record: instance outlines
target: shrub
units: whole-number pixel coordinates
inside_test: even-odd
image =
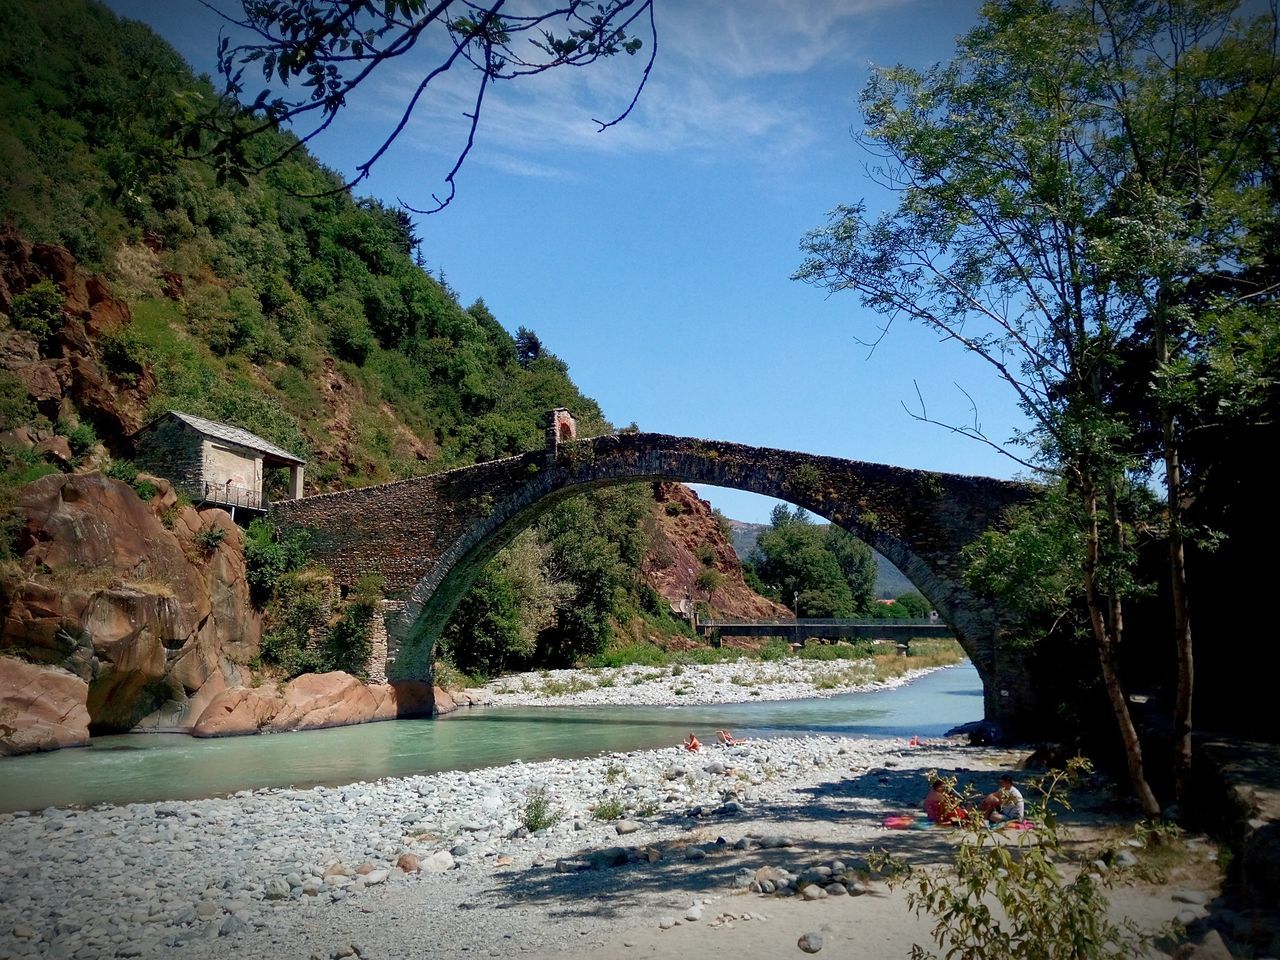
[[[42,346],[46,346],[64,322],[62,309],[65,299],[61,289],[51,280],[45,279],[31,286],[25,292],[14,297],[11,315],[13,325],[32,334]]]
[[[665,511],[668,516],[680,516],[684,511],[682,504],[673,501],[665,504]]]
[[[772,638],[760,649],[759,654],[760,659],[766,661],[775,661],[783,659],[790,655],[791,651],[788,643],[778,638]]]
[[[97,345],[99,355],[106,369],[119,380],[134,387],[145,367],[143,348],[139,340],[128,329],[119,333],[106,335],[99,340]]]
[[[447,660],[437,660],[434,666],[433,675],[434,684],[446,690],[461,690],[481,686],[485,682],[485,678],[475,676],[460,670],[453,664]]]
[[[224,540],[226,535],[226,530],[214,523],[198,531],[194,536],[194,540],[198,548],[207,554],[213,553]]]
[[[1014,844],[999,843],[980,817],[969,817],[967,842],[956,845],[954,871],[914,870],[901,861],[881,857],[876,865],[889,870],[888,885],[906,888],[909,908],[934,918],[932,937],[948,958],[979,960],[991,957],[1031,957],[1046,960],[1094,960],[1141,953],[1142,940],[1131,922],[1114,923],[1108,916],[1109,903],[1104,891],[1111,884],[1110,873],[1099,877],[1085,863],[1068,873],[1059,864],[1070,858],[1060,839],[1057,826],[1058,809],[1068,809],[1067,788],[1079,774],[1092,770],[1087,760],[1076,757],[1064,771],[1052,771],[1035,787],[1041,795],[1028,814],[1038,824],[1034,830],[1022,832]],[[911,956],[922,958],[934,955],[916,944]],[[999,912],[990,908],[993,900],[1002,908]]]
[[[322,671],[340,670],[362,679],[366,678],[369,659],[372,651],[371,634],[373,607],[362,603],[349,603],[344,609],[342,616],[328,631],[319,653],[319,666]]]
[[[16,375],[7,370],[0,370],[0,430],[6,430],[29,424],[36,414],[36,410],[25,385]]]
[[[265,517],[254,520],[246,530],[245,543],[246,578],[250,585],[252,598],[260,607],[270,598],[279,579],[286,574],[298,570],[305,564],[307,557],[306,536],[295,530],[278,536],[275,528]]]
[[[74,427],[67,427],[63,422],[59,422],[58,427],[59,432],[67,436],[68,441],[73,457],[73,463],[79,465],[84,459],[99,443],[99,439],[91,424],[83,420]]]
[[[807,644],[797,651],[799,659],[821,661],[854,660],[868,659],[872,654],[871,644],[867,640],[856,643],[841,643],[833,644],[813,643]]]
[[[617,797],[609,797],[596,804],[592,809],[592,818],[603,821],[610,821],[620,819],[626,811],[623,801]]]
[[[327,668],[322,644],[325,636],[330,609],[329,583],[319,570],[299,570],[282,574],[274,583],[266,618],[269,627],[262,634],[260,655],[263,663],[276,668],[288,679],[309,672],[321,672]]]
[[[112,459],[107,465],[104,472],[109,477],[135,487],[135,491],[138,475],[138,471],[135,465],[131,460],[123,459]],[[154,487],[150,495],[154,496]],[[150,496],[143,499],[150,499]]]
[[[553,809],[544,788],[538,787],[530,790],[527,796],[521,819],[524,826],[532,833],[548,828],[558,823],[562,815],[558,810]]]

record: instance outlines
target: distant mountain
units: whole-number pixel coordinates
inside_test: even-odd
[[[755,549],[760,534],[768,528],[769,524],[759,524],[730,519],[729,524],[732,545],[740,560],[745,561]]]
[[[885,557],[873,550],[873,554],[877,564],[876,597],[893,598],[916,589],[912,583]],[[768,524],[752,523],[730,519],[729,523],[732,545],[739,558],[745,561],[755,549],[759,536],[769,528]]]

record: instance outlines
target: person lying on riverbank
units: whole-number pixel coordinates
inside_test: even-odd
[[[957,825],[968,819],[968,810],[961,805],[960,799],[942,778],[936,778],[931,781],[930,788],[923,801],[923,808],[929,820],[935,823]]]
[[[688,738],[684,741],[683,746],[686,751],[695,752],[700,751],[700,744],[695,733],[690,732]]]
[[[735,746],[747,743],[746,738],[735,738],[729,730],[725,729],[716,731],[717,742],[726,746]]]

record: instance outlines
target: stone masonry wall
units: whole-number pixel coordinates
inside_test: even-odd
[[[163,420],[148,429],[138,437],[133,460],[139,469],[169,479],[175,487],[189,493],[200,493],[204,476],[203,439],[200,434],[180,421],[171,417]]]
[[[895,563],[952,626],[984,678],[990,720],[1029,710],[1031,693],[1021,659],[997,648],[995,614],[964,588],[961,550],[1002,517],[1007,508],[1034,495],[1033,488],[1007,481],[925,471],[728,443],[636,432],[562,443],[556,448],[410,480],[278,504],[272,510],[278,524],[308,529],[314,554],[348,584],[367,571],[381,573],[389,590],[407,601],[401,624],[413,624],[401,642],[393,675],[429,678],[431,649],[452,612],[484,565],[517,534],[558,501],[592,488],[639,480],[669,479],[746,490],[789,501],[825,517],[864,540]]]

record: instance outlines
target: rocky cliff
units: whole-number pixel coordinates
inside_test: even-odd
[[[42,477],[22,490],[18,505],[20,558],[0,580],[4,619],[0,647],[0,755],[84,744],[91,732],[185,732],[208,736],[315,728],[407,716],[420,716],[453,706],[452,699],[421,684],[367,685],[343,672],[304,676],[286,684],[257,684],[248,664],[258,655],[260,617],[249,601],[240,530],[225,511],[182,505],[165,479],[145,478],[158,492],[146,503],[129,486],[96,472]]]
[[[187,505],[162,477],[142,477],[131,486],[94,469],[130,452],[128,436],[142,425],[156,382],[149,366],[113,349],[132,321],[129,305],[113,295],[105,279],[85,273],[61,246],[33,244],[11,231],[0,231],[0,371],[30,420],[0,432],[0,453],[50,474],[5,491],[0,507],[10,558],[0,564],[0,755],[86,744],[91,732],[186,732],[204,736],[301,729],[443,712],[454,707],[456,698],[422,684],[364,684],[346,673],[311,674],[278,685],[251,668],[260,654],[260,614],[250,601],[241,530],[224,511]],[[737,558],[706,503],[682,485],[660,484],[656,489],[657,540],[644,568],[653,586],[677,609],[691,597],[733,617],[787,615],[746,588]],[[335,423],[344,422],[345,385],[329,362],[326,366],[325,415]],[[43,286],[50,294],[48,305],[18,321],[16,304]],[[713,590],[697,580],[704,569],[716,572]],[[90,442],[73,442],[80,425],[90,425]]]
[[[111,372],[103,354],[131,321],[129,306],[113,294],[106,279],[80,270],[71,254],[62,246],[33,243],[11,230],[0,230],[0,312],[6,319],[14,313],[15,299],[43,282],[51,282],[63,298],[59,315],[47,330],[22,329],[7,322],[0,323],[0,368],[18,377],[38,411],[51,423],[63,422],[68,414],[86,417],[110,446],[133,433],[142,425],[147,401],[156,383],[147,367],[124,360]],[[71,454],[65,443],[55,442],[53,431],[30,431],[20,427],[8,442],[44,444],[42,450],[69,462]]]
[[[677,610],[685,610],[689,603],[704,605],[716,616],[750,618],[792,618],[792,612],[752,591],[744,581],[741,563],[725,531],[713,513],[711,506],[682,484],[664,482],[656,485],[657,518],[663,538],[646,559],[645,572],[650,584]],[[703,579],[703,585],[699,585],[699,574],[706,569],[718,575]],[[708,578],[716,583],[713,590],[705,587]]]

